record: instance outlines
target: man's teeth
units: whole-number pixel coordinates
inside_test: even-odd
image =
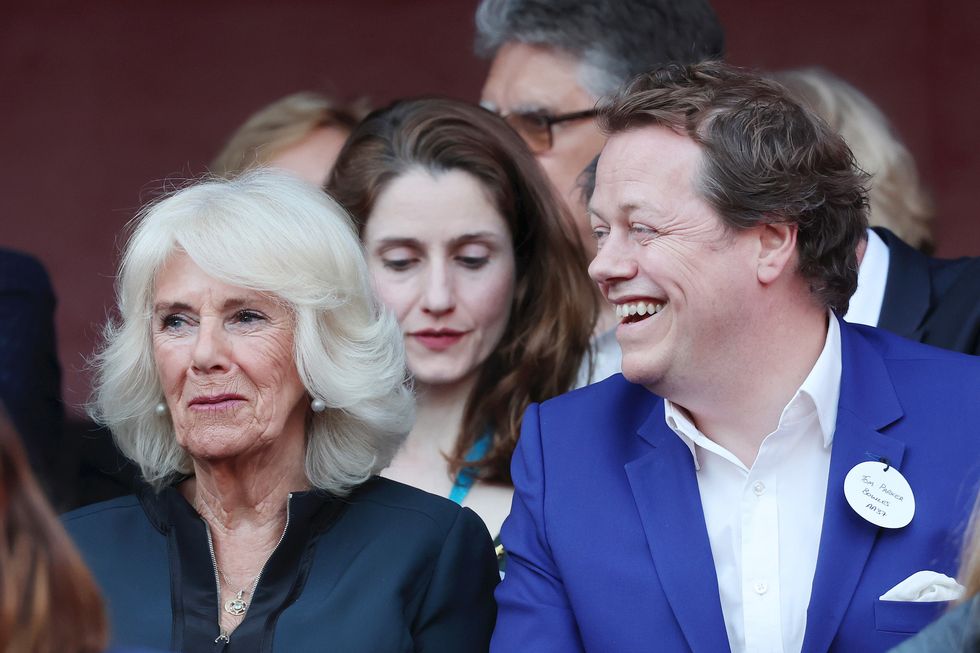
[[[616,304],[616,316],[621,319],[629,316],[638,315],[642,316],[647,315],[653,315],[659,313],[666,304],[663,303],[634,302],[636,303]]]

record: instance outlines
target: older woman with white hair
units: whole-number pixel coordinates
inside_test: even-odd
[[[121,451],[139,465],[149,486],[142,494],[90,506],[66,515],[65,521],[107,598],[115,643],[187,651],[486,651],[496,612],[491,594],[498,574],[487,529],[474,513],[451,502],[376,476],[388,464],[413,423],[413,400],[407,387],[402,338],[393,317],[375,299],[357,236],[345,212],[320,190],[283,174],[260,170],[229,181],[208,181],[189,186],[152,205],[140,215],[124,253],[117,285],[119,320],[106,329],[106,345],[96,360],[97,383],[92,416],[110,428]]]

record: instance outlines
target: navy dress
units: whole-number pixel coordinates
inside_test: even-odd
[[[141,646],[183,652],[271,652],[341,651],[345,653],[486,652],[497,612],[492,594],[499,578],[490,538],[481,519],[474,513],[447,500],[387,479],[373,478],[342,499],[317,491],[294,493],[289,502],[289,517],[285,535],[267,562],[242,623],[225,640],[219,637],[217,586],[204,521],[175,488],[112,500],[70,512],[63,519],[107,599],[115,646]]]

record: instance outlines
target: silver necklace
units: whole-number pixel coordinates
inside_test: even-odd
[[[225,580],[226,585],[231,586],[224,574],[219,569],[215,553],[213,540],[210,527],[205,519],[203,519],[207,536],[209,551],[214,570],[219,606],[231,615],[244,617],[249,607],[249,603],[243,598],[247,590],[250,598],[254,598],[254,592],[269,560],[281,544],[285,536],[289,526],[291,514],[291,500],[294,493],[289,493],[287,497],[286,510],[286,518],[282,533],[277,543],[263,564],[258,574],[252,582],[250,590],[242,589],[231,599],[223,604],[221,602],[221,579]],[[230,640],[229,633],[223,628],[219,613],[218,624],[218,635],[213,642],[217,643],[223,641],[228,644]],[[199,515],[204,513],[199,509]]]
[[[248,609],[249,603],[245,600],[244,596],[247,592],[250,601],[254,593],[259,576],[257,575],[248,587],[240,589],[234,597],[224,602],[223,607],[226,612],[234,616],[244,616]],[[219,568],[219,572],[228,587],[232,586],[224,574]]]

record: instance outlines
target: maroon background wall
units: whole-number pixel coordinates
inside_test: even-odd
[[[377,104],[406,94],[437,93],[476,100],[487,66],[471,54],[473,0],[281,0],[275,4],[253,0],[138,2],[92,0],[82,3],[60,0],[35,7],[6,8],[0,26],[0,180],[0,244],[35,253],[49,268],[59,299],[58,326],[67,402],[76,408],[88,394],[88,381],[82,367],[112,302],[112,281],[120,229],[165,178],[199,174],[227,136],[253,110],[285,94],[301,89],[328,90],[342,97],[368,96]],[[974,117],[980,103],[977,11],[969,0],[816,1],[714,0],[729,37],[730,61],[773,69],[819,64],[855,83],[885,110],[909,145],[938,199],[938,252],[943,255],[980,255],[980,234],[971,195],[980,178],[980,126]]]

